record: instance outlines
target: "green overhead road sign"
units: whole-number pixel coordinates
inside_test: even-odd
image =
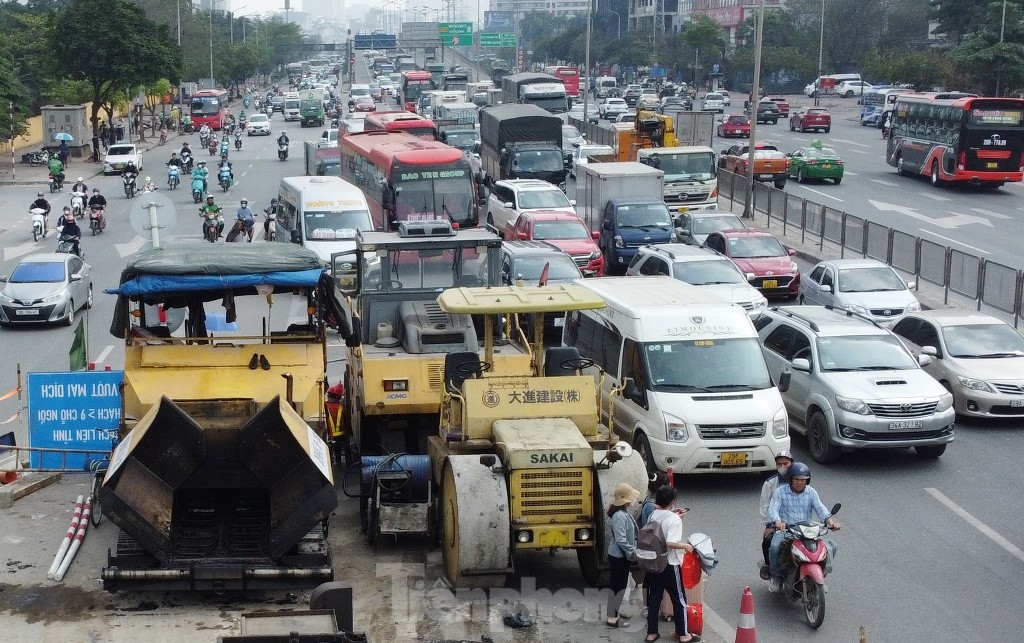
[[[438,26],[439,37],[442,45],[457,46],[471,46],[473,43],[473,22],[440,22]]]
[[[483,47],[515,47],[517,44],[517,38],[515,33],[489,33],[485,32],[480,34],[480,45]]]

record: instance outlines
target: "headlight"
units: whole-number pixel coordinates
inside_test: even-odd
[[[958,376],[958,379],[962,387],[970,390],[993,393],[997,392],[986,382],[977,379]]]
[[[788,415],[785,406],[778,411],[773,419],[772,434],[776,439],[782,439],[788,436]]]
[[[916,301],[909,304],[906,308],[906,312],[917,312],[921,310],[921,304]]]
[[[670,441],[683,443],[689,439],[686,423],[676,416],[666,413],[663,414],[665,422],[667,439]]]
[[[867,405],[860,399],[836,396],[836,401],[838,406],[845,411],[863,415],[870,415],[871,412]]]
[[[869,315],[868,310],[863,306],[850,304],[845,306],[846,309],[851,312],[864,315]]]
[[[938,402],[936,409],[937,412],[943,412],[947,410],[953,406],[954,400],[953,395],[947,392],[940,396]]]
[[[13,303],[14,299],[4,294],[0,293],[0,303]]]
[[[767,299],[762,297],[762,298],[753,302],[753,308],[756,310],[767,309]]]
[[[798,264],[796,262],[792,262],[791,265],[791,272],[796,273],[798,272],[799,268]]]
[[[589,258],[593,260],[600,258],[602,254],[600,250],[594,250],[596,251],[592,252]]]
[[[59,301],[64,297],[63,293],[57,293],[59,294],[52,295],[48,297],[41,299],[41,303],[51,303]]]

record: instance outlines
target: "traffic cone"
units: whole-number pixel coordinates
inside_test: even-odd
[[[757,638],[754,614],[754,604],[751,590],[748,585],[742,594],[739,622],[738,626],[736,630],[735,643],[757,643]]]

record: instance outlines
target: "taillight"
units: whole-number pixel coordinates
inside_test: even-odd
[[[962,170],[966,169],[966,151],[962,150],[959,155],[957,163],[958,169]]]
[[[1023,172],[1024,172],[1024,153],[1022,153],[1020,163],[1020,171]]]

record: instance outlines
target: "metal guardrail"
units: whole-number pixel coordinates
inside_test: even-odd
[[[753,195],[755,221],[758,214],[766,216],[765,227],[781,226],[783,236],[799,236],[801,243],[816,244],[821,251],[826,247],[838,251],[841,257],[852,256],[877,259],[914,278],[919,292],[924,283],[936,287],[941,294],[943,303],[949,304],[952,297],[958,303],[1007,319],[1015,328],[1019,326],[1024,300],[1024,271],[1002,264],[835,209],[778,189],[766,183],[755,183]],[[732,206],[745,200],[746,176],[720,170],[718,178],[719,198]]]

